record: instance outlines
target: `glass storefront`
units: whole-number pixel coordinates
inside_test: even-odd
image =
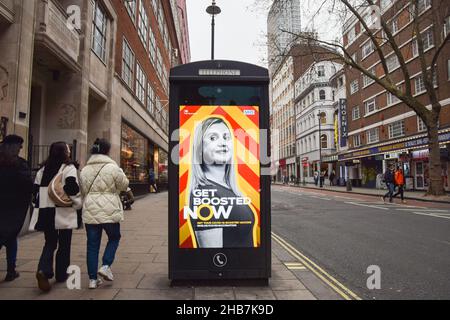
[[[148,178],[149,166],[152,160],[151,154],[149,146],[150,146],[149,140],[124,123],[122,123],[121,152],[121,166],[128,178],[131,184],[144,184],[148,183]]]

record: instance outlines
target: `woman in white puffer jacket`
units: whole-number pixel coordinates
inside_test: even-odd
[[[86,228],[87,238],[87,262],[89,278],[90,279],[89,288],[94,290],[102,282],[96,278],[98,274],[107,281],[113,281],[113,276],[111,266],[114,260],[121,236],[120,231],[120,223],[124,218],[122,204],[120,198],[120,192],[127,190],[129,182],[122,169],[108,156],[111,146],[107,140],[103,139],[97,139],[91,151],[92,155],[83,169],[82,168],[80,179],[82,192],[84,196],[83,211],[82,217]],[[97,272],[98,264],[98,259],[101,242],[101,237],[104,229],[108,237],[108,242],[102,260],[102,266]]]

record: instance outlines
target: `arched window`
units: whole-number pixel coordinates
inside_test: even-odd
[[[320,90],[319,93],[320,100],[325,100],[326,98],[325,90]]]
[[[324,149],[328,148],[328,146],[327,135],[323,134],[322,136],[321,134],[321,148]]]
[[[326,124],[327,122],[326,113],[324,112],[323,111],[320,115],[320,123],[322,124]]]

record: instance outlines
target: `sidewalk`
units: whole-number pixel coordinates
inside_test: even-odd
[[[297,187],[301,188],[310,189],[316,189],[336,192],[357,194],[373,196],[380,197],[387,193],[387,189],[376,189],[364,188],[352,187],[352,191],[347,191],[345,186],[332,186],[325,184],[322,189],[312,184],[301,185],[288,184],[287,186]],[[432,202],[443,203],[450,203],[450,194],[448,191],[445,196],[438,197],[426,195],[426,191],[404,191],[404,199]],[[275,185],[286,185],[279,183],[272,183]]]
[[[82,273],[81,290],[68,290],[65,284],[55,284],[51,292],[46,294],[40,292],[36,285],[35,274],[44,239],[43,234],[39,233],[29,234],[19,239],[18,267],[21,277],[12,282],[3,282],[6,271],[5,250],[0,250],[0,299],[35,299],[40,300],[67,299],[110,300],[114,299],[165,300],[252,300],[259,299],[268,300],[281,299],[309,300],[322,299],[343,299],[311,271],[301,264],[297,258],[281,246],[279,241],[272,241],[272,276],[268,287],[180,287],[170,288],[168,276],[168,244],[167,193],[149,195],[136,201],[132,211],[125,211],[125,221],[121,226],[122,238],[115,262],[112,267],[115,277],[114,282],[104,284],[97,290],[87,290],[88,280],[85,255],[86,239],[84,230],[78,230],[73,233],[71,264],[79,266]],[[104,234],[101,248],[102,252],[107,241]]]

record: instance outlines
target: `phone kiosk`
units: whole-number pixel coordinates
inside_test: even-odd
[[[169,277],[173,285],[189,282],[206,281],[211,284],[222,282],[252,283],[266,285],[271,274],[270,171],[268,70],[254,65],[235,61],[212,60],[192,63],[175,67],[170,71],[169,178]]]

